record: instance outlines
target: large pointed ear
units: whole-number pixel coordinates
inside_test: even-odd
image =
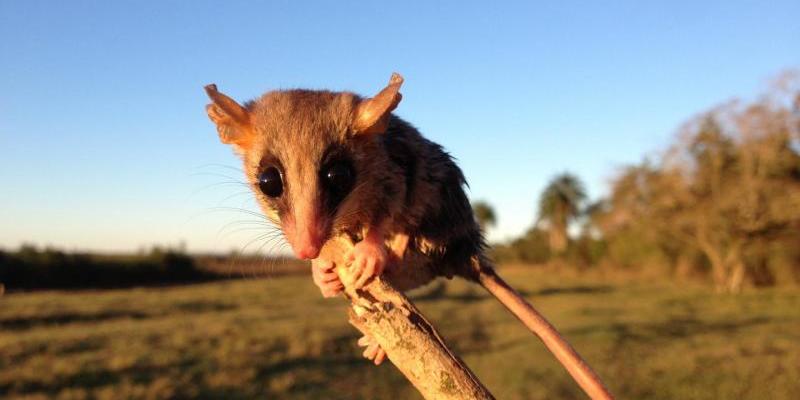
[[[216,125],[220,139],[224,143],[233,145],[239,149],[246,148],[252,137],[252,131],[250,123],[250,115],[248,111],[231,98],[222,93],[218,92],[215,84],[210,84],[204,87],[207,94],[213,102],[205,107],[209,117]]]
[[[387,86],[372,98],[363,100],[357,105],[353,127],[356,134],[368,134],[381,133],[385,132],[388,126],[391,111],[395,109],[403,97],[399,92],[400,87],[404,80],[399,74],[393,73]]]

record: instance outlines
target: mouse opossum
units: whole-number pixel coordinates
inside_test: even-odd
[[[356,244],[348,259],[352,261],[358,288],[383,271],[386,264],[391,266],[385,276],[398,290],[407,290],[424,284],[437,277],[460,277],[481,284],[539,337],[592,397],[607,398],[609,394],[581,358],[545,319],[497,275],[485,252],[486,244],[464,189],[466,181],[460,169],[442,147],[424,138],[412,125],[392,114],[402,98],[399,92],[403,79],[394,73],[387,87],[372,98],[363,98],[353,93],[318,90],[283,90],[269,92],[243,106],[218,91],[214,84],[205,87],[212,103],[207,106],[208,115],[215,124],[222,142],[230,144],[243,160],[245,174],[264,213],[281,228],[297,257],[312,260],[315,282],[328,297],[342,288],[328,261],[316,259],[324,243],[334,236],[345,235]],[[402,261],[407,252],[414,252],[426,261],[412,266],[404,265]],[[368,357],[380,362],[384,356],[373,346]]]

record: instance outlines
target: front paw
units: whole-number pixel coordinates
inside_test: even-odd
[[[387,261],[388,257],[386,249],[383,243],[364,240],[356,244],[346,257],[346,261],[351,263],[351,269],[355,288],[360,289],[371,279],[380,275],[383,271]]]
[[[343,285],[334,269],[335,265],[333,262],[318,258],[313,260],[312,261],[312,277],[314,282],[319,288],[324,298],[334,297],[344,289]]]

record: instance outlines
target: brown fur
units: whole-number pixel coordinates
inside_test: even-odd
[[[425,139],[410,124],[388,113],[384,116],[371,109],[373,121],[384,120],[385,131],[380,134],[362,134],[364,124],[358,112],[368,100],[349,92],[287,90],[270,92],[244,106],[248,114],[249,126],[224,126],[219,131],[238,130],[247,138],[239,151],[244,161],[245,173],[265,214],[282,227],[298,203],[309,202],[313,207],[323,208],[319,180],[319,169],[326,151],[334,147],[351,156],[356,172],[356,184],[352,191],[327,218],[325,237],[346,233],[358,241],[368,226],[383,225],[387,241],[394,243],[399,238],[408,237],[408,251],[420,252],[430,258],[429,268],[435,269],[435,275],[451,277],[458,275],[477,281],[477,272],[469,260],[481,254],[484,246],[479,228],[473,217],[468,199],[463,189],[464,177],[449,155],[438,145]],[[265,164],[278,162],[285,172],[285,193],[280,199],[272,199],[259,192],[257,177]],[[385,108],[390,109],[398,104],[391,98]]]

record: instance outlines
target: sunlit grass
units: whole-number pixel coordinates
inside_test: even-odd
[[[390,364],[376,368],[360,358],[355,330],[347,324],[343,299],[323,300],[308,277],[294,276],[269,279],[220,282],[170,288],[16,294],[0,297],[0,393],[11,397],[112,398],[331,398],[397,399],[416,398],[415,391]],[[706,288],[660,283],[618,283],[514,267],[502,273],[544,312],[596,369],[619,398],[752,398],[795,399],[800,391],[800,293],[795,289],[769,289],[746,292],[738,296],[713,294]],[[415,301],[498,399],[559,398],[583,398],[581,393],[536,339],[479,288],[460,282],[449,282],[443,289],[420,292]]]

